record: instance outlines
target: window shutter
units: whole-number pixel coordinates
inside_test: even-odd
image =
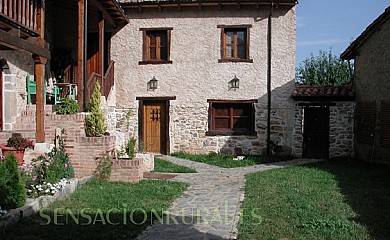
[[[16,98],[16,75],[14,74],[3,74],[3,119],[4,123],[11,123],[15,122],[16,117],[17,113],[17,105],[15,104]]]
[[[382,101],[381,104],[380,123],[380,138],[381,146],[384,147],[390,148],[390,102],[388,101]]]

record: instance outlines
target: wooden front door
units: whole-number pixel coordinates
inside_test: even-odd
[[[166,116],[166,102],[145,102],[143,106],[143,146],[145,151],[150,152],[166,154]]]
[[[329,158],[329,107],[314,107],[310,106],[304,108],[304,121],[303,144],[303,157],[308,158],[325,159]]]

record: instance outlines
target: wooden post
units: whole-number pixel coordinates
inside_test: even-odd
[[[45,70],[45,66],[47,59],[43,57],[37,55],[33,55],[34,65],[34,76],[36,83],[36,143],[44,143],[45,141],[44,110],[44,104],[45,100],[44,98],[45,88],[44,84]],[[45,28],[45,0],[41,0],[39,3],[36,14],[36,28],[39,35],[38,39],[36,44],[41,47],[45,46],[44,36]]]
[[[36,83],[36,143],[43,143],[45,142],[45,138],[44,115],[44,84],[45,66],[47,59],[35,55],[34,57],[33,55],[34,63],[34,75]]]
[[[99,13],[99,57],[98,62],[99,66],[99,73],[103,78],[104,76],[104,51],[105,33],[105,27],[104,29],[105,22],[104,17],[102,13]],[[103,80],[104,82],[104,79]]]
[[[84,33],[85,35],[84,28],[84,10],[85,12],[84,0],[78,0],[78,50],[77,79],[77,86],[79,90],[78,93],[78,101],[80,108],[81,111],[83,111],[84,105],[84,70],[85,72],[83,58],[84,60]]]

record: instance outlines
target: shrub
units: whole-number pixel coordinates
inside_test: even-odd
[[[28,195],[32,197],[36,197],[45,194],[53,194],[65,186],[66,180],[64,180],[74,176],[74,172],[72,167],[70,164],[68,155],[66,154],[63,141],[61,137],[58,137],[59,146],[51,151],[46,155],[42,155],[35,159],[32,159],[31,164],[23,164],[21,168],[22,176],[27,187],[27,191]]]
[[[333,54],[331,48],[328,54],[326,51],[319,50],[319,56],[315,56],[312,54],[302,62],[299,66],[296,71],[296,84],[315,85],[321,85],[326,86],[346,84],[350,82],[352,78],[351,72],[353,71],[352,66],[350,70],[348,63],[340,60]]]
[[[112,166],[112,162],[113,160],[111,155],[109,154],[107,154],[100,158],[98,158],[98,165],[94,173],[94,176],[99,180],[109,180],[109,179],[111,175]]]
[[[106,130],[107,128],[104,115],[101,109],[100,108],[100,96],[101,98],[100,89],[100,85],[97,81],[91,98],[90,101],[88,109],[91,113],[91,115],[87,115],[86,118],[86,135],[89,136],[102,136]]]
[[[130,138],[127,143],[125,149],[127,154],[129,158],[133,158],[135,157],[135,153],[136,139],[134,138]]]
[[[62,99],[61,100],[61,104],[57,107],[55,108],[55,112],[60,115],[69,114],[75,114],[79,112],[79,107],[78,102],[70,98],[64,98]]]
[[[23,206],[26,200],[25,187],[19,172],[18,170],[18,166],[16,157],[12,154],[2,158],[0,162],[0,206],[6,209],[11,209]]]

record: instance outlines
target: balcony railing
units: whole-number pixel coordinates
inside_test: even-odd
[[[0,0],[0,15],[10,21],[17,24],[29,29],[30,30],[37,31],[37,18],[38,0]]]

